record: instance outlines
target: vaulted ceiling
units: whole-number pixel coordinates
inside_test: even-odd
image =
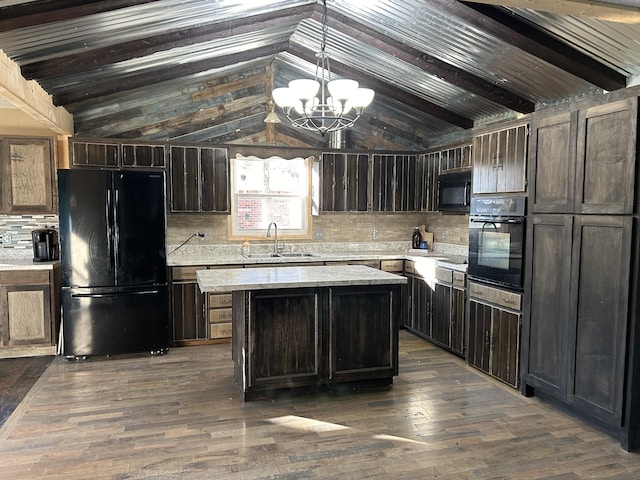
[[[327,143],[320,135],[291,128],[281,114],[282,123],[268,126],[264,121],[271,90],[297,77],[313,77],[322,31],[322,5],[313,0],[118,0],[106,1],[44,0],[26,2],[0,0],[0,48],[20,67],[23,77],[36,80],[52,97],[54,103],[73,113],[77,136],[222,143],[252,143],[318,147]],[[328,0],[327,43],[333,75],[352,78],[377,92],[373,103],[352,129],[353,146],[388,149],[423,150],[435,139],[451,137],[478,125],[522,115],[566,99],[624,88],[640,75],[640,11],[631,0],[592,1],[582,0],[548,1],[513,0],[474,2],[447,0]]]

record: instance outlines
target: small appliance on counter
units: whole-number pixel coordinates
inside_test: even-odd
[[[34,257],[32,261],[37,262],[55,261],[59,259],[59,247],[58,232],[54,229],[48,228],[33,230],[32,233],[32,240]]]

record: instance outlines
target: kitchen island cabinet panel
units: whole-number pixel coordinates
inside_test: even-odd
[[[397,359],[398,353],[396,347],[398,340],[397,320],[400,315],[400,300],[397,289],[367,287],[367,288],[348,287],[329,289],[329,324],[330,328],[329,359],[330,380],[339,382],[369,378],[391,377],[397,374],[398,364]]]
[[[247,352],[247,360],[251,367],[247,387],[263,388],[268,386],[279,387],[283,386],[283,378],[287,378],[286,387],[315,385],[320,382],[323,367],[321,363],[322,314],[321,293],[319,289],[284,289],[277,290],[250,292],[248,301],[251,303],[248,338],[251,345]]]

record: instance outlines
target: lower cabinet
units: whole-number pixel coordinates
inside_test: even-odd
[[[60,323],[60,303],[59,294],[60,280],[59,266],[48,270],[14,270],[0,271],[0,346],[12,346],[55,345]]]
[[[421,267],[419,262],[406,261],[404,274],[408,281],[403,298],[403,308],[402,325],[409,330],[456,354],[463,356],[465,351],[466,273],[442,267]]]
[[[227,265],[223,266],[195,266],[171,267],[172,327],[172,345],[176,346],[192,344],[228,342],[232,334],[232,297],[231,292],[204,295],[199,289],[196,279],[196,271],[205,269],[218,268],[242,268],[242,265]]]
[[[521,311],[521,294],[507,291],[469,281],[469,323],[467,360],[469,364],[516,388],[519,386],[519,366]]]
[[[298,387],[315,387],[334,384],[391,385],[393,376],[398,374],[398,319],[400,315],[400,285],[382,285],[378,286],[363,286],[285,289],[233,292],[233,327],[232,354],[235,366],[235,379],[246,400],[274,389]]]
[[[529,321],[526,330],[523,357],[523,392],[527,394],[544,394],[562,402],[574,412],[621,437],[624,448],[637,448],[640,443],[640,420],[636,416],[638,396],[637,380],[628,372],[638,372],[634,366],[634,315],[628,311],[635,306],[637,292],[632,274],[637,247],[633,245],[634,218],[621,216],[538,214],[532,216],[529,230],[527,258],[531,259],[527,273],[529,284],[527,308]]]

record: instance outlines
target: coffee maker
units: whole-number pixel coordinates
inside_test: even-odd
[[[47,228],[42,229],[32,230],[32,236],[33,250],[34,256],[33,261],[36,262],[53,261],[59,259],[59,248],[58,233],[55,229]]]

